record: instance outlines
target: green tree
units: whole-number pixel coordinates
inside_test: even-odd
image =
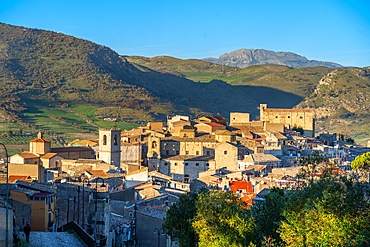
[[[356,157],[351,163],[351,168],[354,170],[368,169],[370,166],[370,152],[366,152],[368,153],[365,153]]]
[[[311,176],[317,172],[317,168],[320,163],[324,161],[324,159],[322,155],[317,151],[315,151],[306,157],[302,157],[300,160],[301,166],[298,176],[300,177],[307,178],[311,178],[313,177]]]
[[[265,196],[265,200],[257,203],[252,206],[251,212],[256,224],[257,233],[256,238],[268,242],[272,242],[276,244],[281,244],[280,234],[277,231],[283,218],[282,215],[285,205],[288,196],[286,195],[285,190],[277,188],[273,188],[268,195]]]
[[[222,191],[212,191],[209,193],[200,193],[196,205],[197,213],[192,225],[199,236],[199,241],[198,245],[201,247],[213,247],[248,246],[254,240],[255,228],[254,221],[250,214],[250,211],[246,209],[244,204],[231,193]]]
[[[302,135],[304,135],[304,131],[302,127],[300,126],[295,126],[291,129],[294,131],[298,132]]]
[[[194,192],[190,192],[181,196],[179,202],[170,207],[167,212],[165,221],[163,227],[168,235],[173,239],[178,241],[180,247],[190,247],[197,246],[198,236],[194,230],[192,226],[192,221],[195,216],[196,212],[196,202],[198,194]]]
[[[344,178],[327,177],[316,181],[312,181],[305,187],[292,193],[287,201],[282,215],[284,219],[281,223],[278,230],[281,238],[287,246],[295,247],[302,246],[368,246],[370,243],[370,227],[368,226],[369,216],[369,206],[368,202],[369,190],[368,184],[359,183],[355,183],[351,180]]]

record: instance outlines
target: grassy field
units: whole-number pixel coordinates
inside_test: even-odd
[[[14,144],[27,144],[31,139],[35,138],[38,131],[41,131],[48,134],[47,138],[51,141],[53,137],[60,136],[67,142],[76,139],[91,139],[97,137],[99,128],[111,128],[115,125],[122,130],[132,129],[138,126],[138,124],[126,122],[119,122],[105,121],[96,117],[95,112],[100,108],[95,106],[89,105],[82,103],[73,103],[67,108],[55,106],[51,108],[44,103],[34,100],[28,100],[30,106],[27,111],[21,115],[22,123],[10,123],[0,122],[0,141],[7,145]],[[24,135],[20,136],[17,135],[21,129],[23,134]],[[61,143],[55,142],[56,145],[61,145]],[[8,134],[11,130],[12,135]]]

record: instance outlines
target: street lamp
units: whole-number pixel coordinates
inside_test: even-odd
[[[95,233],[94,236],[95,240],[95,244],[97,244],[97,203],[98,187],[98,181],[100,180],[104,183],[99,187],[104,188],[106,187],[104,179],[100,177],[96,177],[98,178],[95,178],[95,184],[96,182],[95,191],[95,225],[94,229]]]
[[[2,143],[0,143],[0,145],[4,147],[6,157],[5,161],[6,171],[6,237],[5,242],[6,240],[6,246],[9,246],[8,241],[9,243],[8,237],[9,239],[8,233],[9,235],[9,229],[8,215],[9,197],[9,184],[8,179],[9,175],[8,166],[8,154],[6,146]]]
[[[82,181],[83,185],[82,198],[82,211],[83,209],[82,216],[82,228],[85,228],[85,205],[84,207],[85,198],[84,200],[85,192],[85,181],[87,181],[87,185],[86,186],[88,187],[92,186],[91,185],[90,181],[86,178],[85,177]]]

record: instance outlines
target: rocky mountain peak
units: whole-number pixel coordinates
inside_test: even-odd
[[[331,68],[339,68],[343,67],[342,65],[330,62],[326,62],[313,60],[309,60],[305,57],[291,52],[278,52],[262,49],[245,49],[241,49],[220,55],[219,58],[208,58],[202,59],[205,61],[234,67],[245,68],[249,66],[256,65],[273,64],[282,65],[294,68],[307,67],[323,66]]]

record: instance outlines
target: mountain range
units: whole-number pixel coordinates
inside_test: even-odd
[[[10,130],[28,132],[42,130],[53,135],[66,135],[72,138],[94,136],[99,127],[113,127],[112,119],[118,119],[117,127],[128,128],[150,121],[164,121],[169,114],[185,114],[195,117],[202,114],[220,114],[226,117],[233,111],[251,113],[254,117],[258,115],[258,107],[260,103],[266,103],[271,107],[311,107],[318,110],[318,129],[342,133],[355,139],[362,140],[370,136],[368,95],[370,86],[369,68],[341,68],[335,69],[324,66],[295,68],[288,66],[271,64],[250,66],[243,69],[195,59],[184,60],[166,56],[153,57],[123,56],[108,48],[89,41],[50,31],[0,24],[0,115],[0,134]],[[343,128],[343,123],[347,123],[350,128]]]
[[[331,68],[340,68],[344,66],[336,63],[313,60],[309,60],[305,57],[291,52],[278,52],[262,49],[240,49],[235,51],[228,53],[223,54],[217,58],[208,58],[202,59],[208,62],[230,66],[234,67],[245,68],[249,66],[255,65],[274,64],[287,66],[293,68],[308,67],[323,66]]]

